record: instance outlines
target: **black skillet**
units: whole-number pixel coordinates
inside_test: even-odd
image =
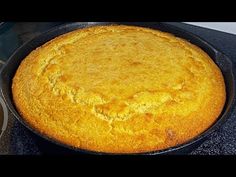
[[[14,105],[12,98],[12,94],[11,89],[12,79],[20,63],[31,51],[45,43],[50,40],[60,35],[74,30],[79,28],[83,28],[96,25],[104,25],[119,24],[139,26],[147,27],[171,33],[177,36],[185,39],[198,46],[204,50],[211,57],[221,70],[223,74],[225,80],[227,96],[226,102],[223,110],[221,114],[215,123],[209,128],[204,132],[191,140],[183,144],[174,147],[159,151],[155,151],[144,153],[134,153],[137,154],[147,155],[168,154],[180,154],[190,152],[194,148],[205,140],[208,135],[219,128],[232,113],[232,108],[234,104],[235,92],[235,77],[233,71],[233,65],[229,58],[208,43],[197,36],[171,25],[163,23],[149,22],[132,22],[114,22],[78,22],[76,23],[64,24],[42,34],[38,36],[26,43],[16,50],[3,67],[0,74],[0,87],[2,96],[4,100],[0,99],[0,103],[1,103],[5,111],[4,113],[5,117],[4,125],[6,126],[7,117],[6,108],[4,102],[15,118],[19,121],[26,127],[30,130],[36,134],[34,136],[38,138],[45,146],[45,143],[51,147],[60,148],[69,152],[73,152],[79,154],[89,153],[90,154],[109,154],[111,153],[106,153],[90,151],[72,147],[61,143],[47,136],[42,134],[33,128],[26,122],[24,120],[17,111]]]

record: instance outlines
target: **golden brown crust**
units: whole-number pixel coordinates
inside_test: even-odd
[[[223,109],[226,94],[223,77],[219,69],[207,54],[199,48],[182,39],[176,37],[170,34],[151,29],[120,25],[122,26],[98,26],[74,31],[58,37],[33,51],[22,61],[13,79],[12,90],[14,102],[19,112],[28,123],[41,132],[61,142],[72,146],[95,151],[119,153],[127,153],[144,152],[163,149],[186,142],[204,131],[215,121]]]

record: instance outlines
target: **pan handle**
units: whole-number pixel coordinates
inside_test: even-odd
[[[0,140],[2,136],[4,131],[6,130],[8,121],[8,110],[6,105],[1,95],[0,98],[0,103],[2,107],[3,117],[2,119],[3,123],[2,121],[2,126],[0,130]],[[0,61],[0,69],[4,66],[5,62],[1,60]]]

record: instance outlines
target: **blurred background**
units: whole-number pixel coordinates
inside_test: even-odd
[[[193,25],[207,28],[216,30],[225,32],[233,34],[236,34],[236,22],[185,22],[185,23]]]

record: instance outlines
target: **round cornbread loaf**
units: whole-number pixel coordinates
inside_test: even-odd
[[[12,88],[13,98],[17,109],[25,121],[42,133],[62,143],[79,148],[93,151],[117,153],[132,153],[145,152],[165,149],[185,142],[199,135],[213,124],[222,111],[226,97],[224,79],[218,67],[206,53],[196,46],[184,40],[167,33],[156,30],[139,27],[119,25],[115,26],[98,26],[81,29],[59,36],[31,52],[21,63],[13,79]]]

